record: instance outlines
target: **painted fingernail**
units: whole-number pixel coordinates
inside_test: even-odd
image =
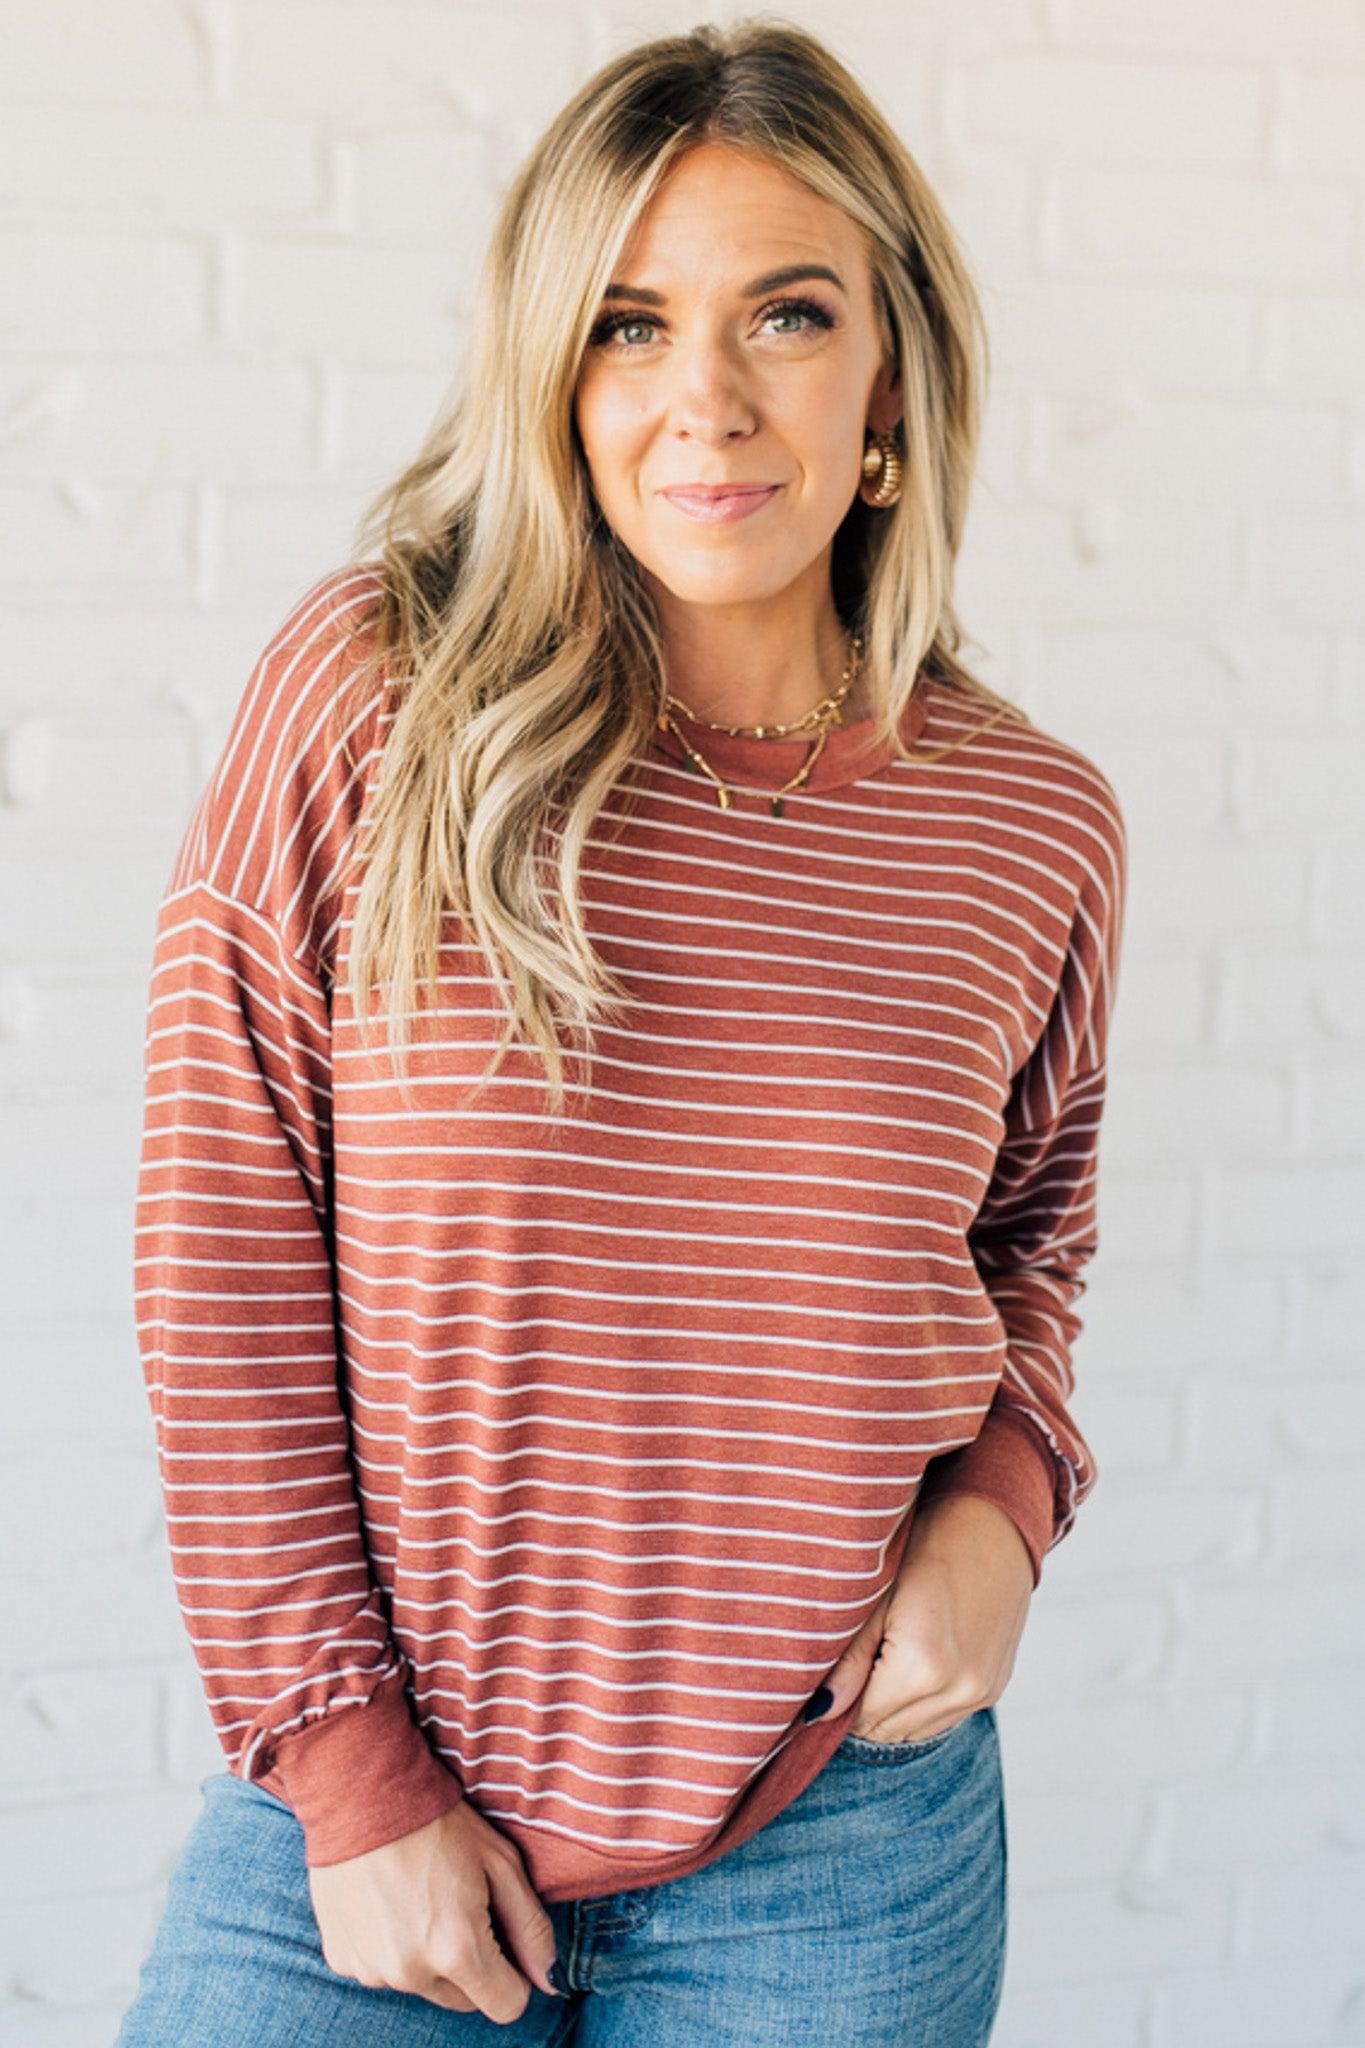
[[[562,1964],[557,1957],[547,1973],[550,1982],[558,1993],[562,1995],[567,1995],[570,1987]]]
[[[811,1698],[804,1709],[804,1718],[809,1722],[819,1718],[827,1712],[833,1701],[834,1696],[832,1690],[826,1685],[822,1685]]]

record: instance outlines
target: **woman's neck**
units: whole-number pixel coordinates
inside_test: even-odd
[[[743,726],[790,724],[843,687],[845,667],[855,658],[851,640],[838,621],[821,636],[821,658],[808,656],[804,663],[793,656],[766,663],[759,661],[746,673],[731,652],[723,661],[709,662],[700,648],[669,649],[667,660],[667,688],[699,719]],[[840,710],[845,725],[870,714],[863,679],[856,672]],[[766,677],[756,672],[765,666],[770,670]]]

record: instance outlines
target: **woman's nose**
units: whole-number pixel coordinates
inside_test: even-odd
[[[717,350],[689,357],[679,368],[669,408],[674,424],[694,434],[727,434],[753,426],[755,406],[742,378],[731,361]]]

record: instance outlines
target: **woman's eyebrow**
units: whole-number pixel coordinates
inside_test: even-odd
[[[756,297],[791,283],[810,278],[819,278],[829,281],[846,294],[846,287],[837,273],[826,265],[814,263],[797,263],[766,273],[741,288],[741,297]],[[603,293],[604,299],[629,299],[637,302],[660,307],[667,304],[666,295],[652,290],[632,287],[618,281],[607,284]]]

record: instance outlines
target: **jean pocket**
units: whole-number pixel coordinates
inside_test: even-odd
[[[883,1741],[848,1732],[835,1753],[860,1762],[886,1762],[907,1761],[934,1753],[948,1745],[973,1718],[970,1714],[944,1730],[925,1738]]]

